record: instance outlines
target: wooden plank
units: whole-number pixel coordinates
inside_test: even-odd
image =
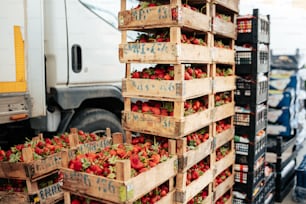
[[[237,13],[239,13],[239,0],[214,0],[212,1],[214,4],[218,4],[233,11]]]
[[[232,103],[228,103],[214,108],[213,111],[213,122],[215,122],[226,118],[234,115],[235,112],[234,107],[234,102],[230,102]]]
[[[216,187],[214,191],[215,193],[215,198],[218,198],[214,200],[216,201],[229,190],[233,187],[234,183],[234,176],[233,174],[229,177],[223,182]]]
[[[218,76],[213,79],[213,91],[214,93],[228,91],[237,89],[236,88],[236,76]]]
[[[54,204],[59,202],[60,201],[64,199],[64,193],[61,187],[62,186],[60,182],[56,183],[41,189],[39,189],[38,193],[39,199],[39,203],[42,204],[49,204],[54,203]]]
[[[36,160],[29,162],[20,162],[16,163],[6,162],[0,162],[0,166],[2,170],[1,172],[0,170],[0,178],[4,178],[19,179],[25,180],[28,178],[32,179],[30,180],[36,179],[43,176],[58,169],[62,166],[62,161],[61,152],[60,152],[49,156],[44,159]]]
[[[125,181],[116,180],[94,175],[81,172],[76,172],[70,169],[66,168],[61,169],[64,175],[63,185],[63,189],[67,190],[73,193],[80,193],[86,196],[91,196],[97,199],[102,199],[118,203],[128,202],[132,202],[140,198],[147,193],[164,182],[168,180],[177,174],[177,157],[173,156],[172,158],[162,163],[161,163],[145,172],[142,173]],[[146,182],[144,186],[144,181]]]
[[[210,47],[198,45],[166,42],[158,42],[154,43],[128,43],[119,45],[119,59],[121,63],[161,63],[178,64],[183,62],[201,63],[211,63],[212,60]],[[225,58],[233,57],[232,61],[234,62],[234,53],[227,54],[227,50],[220,54],[226,54]]]
[[[227,168],[235,163],[235,153],[233,149],[231,149],[231,152],[222,159],[218,161],[215,162],[214,166],[215,170],[215,174],[214,176],[216,177],[218,175]]]
[[[220,147],[225,144],[231,140],[233,140],[234,137],[234,133],[235,129],[236,128],[232,127],[231,128],[224,131],[218,134],[214,135],[215,141],[215,145],[216,149]]]
[[[182,182],[186,181],[185,179],[181,180],[182,179],[177,179],[177,185],[181,186],[184,185],[184,187],[183,188],[179,187],[177,187],[177,193],[176,191],[175,201],[178,203],[186,203],[200,192],[213,181],[213,173],[212,169],[209,169],[201,176],[196,180],[195,180],[188,185],[181,183]],[[181,174],[187,174],[185,173],[178,173],[177,178],[180,178],[184,175]]]
[[[137,30],[155,28],[174,27],[172,26],[180,27],[184,27],[199,31],[211,31],[210,22],[211,21],[209,16],[205,14],[180,6],[163,5],[159,6],[127,10],[119,12],[119,30]],[[205,6],[210,6],[207,2]]]
[[[231,38],[235,40],[237,39],[237,25],[235,21],[233,22],[228,22],[221,19],[217,17],[213,17],[213,21],[212,30],[214,34],[217,34],[226,37]]]
[[[211,123],[211,109],[209,109],[204,111],[198,112],[187,116],[180,119],[176,119],[170,116],[164,116],[148,114],[128,111],[123,111],[122,123],[124,128],[127,130],[132,131],[144,133],[172,138],[178,138],[193,132],[206,126]]]
[[[122,88],[122,93],[124,97],[147,97],[161,99],[185,100],[187,99],[194,98],[212,93],[212,79],[209,77],[206,78],[189,80],[180,81],[174,80],[163,80],[141,79],[123,79],[122,84],[123,90]]]
[[[212,61],[218,63],[230,64],[234,64],[235,62],[235,50],[233,49],[223,48],[213,47],[211,48],[212,56]]]
[[[178,163],[179,168],[179,172],[184,172],[191,167],[205,158],[211,153],[212,149],[212,143],[213,139],[211,136],[209,139],[202,143],[193,150],[190,150],[186,152],[181,155],[178,155],[179,159],[178,158],[179,164]],[[178,143],[178,144],[182,142],[177,141]],[[182,140],[181,138],[177,140]],[[179,148],[179,147],[180,146],[176,147]]]

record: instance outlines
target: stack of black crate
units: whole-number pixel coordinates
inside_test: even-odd
[[[267,123],[268,80],[270,67],[269,47],[270,37],[270,22],[269,15],[260,15],[258,9],[254,9],[252,15],[243,16],[239,16],[237,20],[237,26],[238,34],[236,42],[236,73],[235,110],[234,122],[235,128],[235,147],[236,151],[235,172],[234,199],[234,203],[265,203],[266,197],[264,186],[265,186],[265,159],[267,135],[266,133]]]
[[[291,190],[295,183],[295,175],[297,148],[300,142],[298,141],[303,141],[305,136],[304,126],[305,122],[305,115],[303,103],[304,101],[299,97],[304,89],[304,83],[300,80],[299,73],[299,56],[298,53],[295,55],[271,55],[271,69],[269,87],[269,97],[268,128],[267,153],[266,160],[269,162],[274,163],[276,173],[275,186],[275,199],[277,202],[281,202]]]

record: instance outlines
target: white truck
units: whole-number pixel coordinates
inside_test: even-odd
[[[118,56],[118,48],[121,38],[121,34],[117,29],[117,14],[120,9],[120,1],[98,0],[0,0],[0,142],[14,142],[18,139],[30,136],[39,132],[54,133],[60,133],[68,131],[72,126],[88,132],[97,132],[104,131],[107,126],[113,131],[122,131],[120,120],[123,103],[123,98],[121,92],[121,81],[124,76],[125,69],[123,64],[120,64]]]

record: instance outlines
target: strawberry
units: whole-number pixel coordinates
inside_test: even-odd
[[[145,113],[150,111],[151,110],[149,106],[144,104],[142,106],[142,112]]]
[[[155,107],[150,107],[151,112],[155,115],[160,115],[161,114],[161,110],[159,108]]]
[[[140,78],[141,77],[140,72],[136,71],[135,70],[132,74],[131,78]]]
[[[71,199],[71,204],[82,204],[80,203],[82,202],[77,199],[73,199],[72,201]]]
[[[138,112],[139,110],[138,106],[136,104],[132,104],[131,111],[134,112]]]
[[[77,171],[81,171],[83,167],[82,166],[82,162],[79,160],[75,160],[73,163],[74,166],[73,167],[74,170]]]

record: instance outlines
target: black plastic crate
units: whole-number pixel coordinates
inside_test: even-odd
[[[237,75],[244,74],[250,74],[254,75],[260,73],[265,73],[269,71],[270,70],[269,57],[269,51],[268,47],[261,49],[260,47],[266,46],[261,44],[251,48],[246,48],[236,47],[235,57],[236,69],[235,71]]]
[[[246,157],[242,160],[250,161],[256,161],[260,157],[266,152],[266,135],[267,134],[263,133],[265,135],[257,136],[259,135],[256,136],[254,141],[249,140],[247,134],[242,136],[240,136],[236,134],[234,138],[235,144],[235,149],[236,157]]]
[[[237,189],[243,190],[244,189],[248,189],[247,192],[248,195],[252,195],[254,189],[264,180],[265,176],[265,167],[264,163],[256,169],[252,169],[255,171],[244,171],[242,167],[238,172],[236,168],[235,169],[235,181],[234,188]]]
[[[256,102],[256,104],[259,104],[264,102],[267,101],[268,97],[268,78],[263,75],[264,76],[259,76],[255,75],[257,76],[255,80],[248,76],[238,76],[236,80],[235,101],[236,104],[250,104]]]
[[[233,204],[262,204],[265,202],[264,189],[263,184],[259,184],[256,188],[253,195],[247,196],[247,195],[244,191],[248,189],[239,190],[241,189],[235,189],[235,185],[234,187],[234,191],[233,192],[234,196],[233,200]]]
[[[261,130],[266,128],[267,126],[267,107],[264,103],[259,105],[251,106],[243,106],[245,107],[240,106],[236,106],[235,109],[234,119],[235,131],[239,134],[249,133],[251,137],[252,135],[254,140],[256,134]]]
[[[293,148],[296,142],[296,137],[295,135],[290,137],[276,136],[269,135],[267,138],[267,152],[272,152],[277,154],[277,156],[281,156],[283,152],[284,152],[289,148]]]
[[[253,15],[239,16],[237,19],[237,33],[238,31],[237,42],[240,43],[258,43],[256,42],[270,43],[270,16],[268,15],[260,15],[258,9],[253,9]]]
[[[286,167],[291,161],[296,159],[297,153],[297,151],[295,145],[291,145],[293,146],[288,147],[280,156],[273,152],[266,152],[266,161],[275,165],[275,170],[277,173],[282,171],[282,169]]]

